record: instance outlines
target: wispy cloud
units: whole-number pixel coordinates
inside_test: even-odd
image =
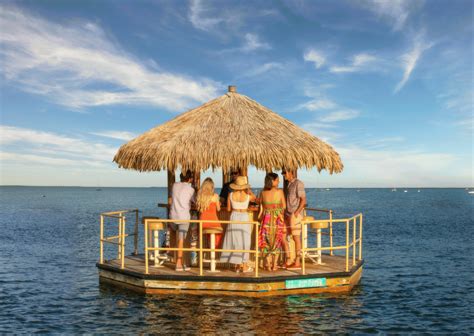
[[[196,29],[220,36],[231,34],[232,35],[240,34],[243,29],[248,26],[248,21],[255,18],[274,17],[281,15],[278,11],[273,8],[257,8],[260,6],[253,6],[251,9],[245,2],[243,7],[235,3],[229,9],[225,4],[220,1],[198,0],[191,0],[189,4],[188,15],[189,21]]]
[[[323,110],[335,108],[337,107],[337,104],[333,101],[327,98],[321,97],[317,97],[313,99],[300,105],[297,109],[306,109],[310,111]]]
[[[379,19],[384,21],[391,25],[393,30],[396,31],[401,30],[405,26],[408,19],[411,14],[423,6],[425,0],[360,0],[359,4],[368,9],[377,15]]]
[[[251,33],[247,33],[244,37],[244,43],[241,49],[244,51],[249,52],[261,49],[266,50],[271,49],[271,46],[267,43],[261,40],[260,38],[257,34]]]
[[[237,18],[232,19],[232,16],[216,16],[211,14],[212,8],[206,6],[205,2],[201,0],[191,0],[190,3],[188,16],[190,21],[195,28],[206,31],[210,31],[223,22],[228,21],[236,20]]]
[[[350,64],[342,66],[331,66],[329,71],[335,73],[340,73],[357,72],[367,70],[369,69],[368,66],[373,64],[378,61],[377,57],[373,55],[365,53],[360,53],[352,56]]]
[[[4,153],[11,153],[4,157],[12,158],[33,160],[35,162],[39,162],[38,157],[42,157],[43,162],[61,162],[61,164],[76,162],[90,162],[90,165],[104,164],[111,161],[118,148],[99,143],[96,143],[49,132],[40,131],[32,129],[0,125],[0,144]]]
[[[270,71],[274,70],[278,70],[284,69],[284,65],[278,62],[270,62],[254,67],[243,73],[241,77],[250,77],[259,76]]]
[[[356,110],[348,109],[344,109],[346,110],[339,110],[333,111],[319,118],[320,121],[324,123],[332,123],[342,121],[350,120],[356,118],[360,115],[360,112]]]
[[[433,46],[433,43],[427,43],[423,41],[422,37],[416,37],[412,48],[401,56],[401,65],[403,69],[403,76],[400,82],[396,86],[394,90],[394,94],[398,92],[402,89],[409,79],[419,60],[424,52]]]
[[[301,127],[305,130],[324,141],[329,143],[333,143],[338,140],[341,136],[341,134],[335,130],[336,126],[335,125],[322,123],[316,121],[314,122],[307,122],[302,124]]]
[[[1,29],[0,34],[2,65],[2,73],[6,83],[13,84],[22,90],[44,96],[59,104],[73,108],[118,104],[140,104],[157,106],[174,111],[186,109],[197,103],[206,101],[216,96],[220,85],[209,79],[195,79],[179,74],[151,69],[147,65],[148,61],[142,62],[127,53],[110,38],[98,25],[88,22],[84,22],[74,25],[53,23],[20,11],[13,7],[2,6],[0,12]]]
[[[295,110],[299,110],[304,109],[310,111],[316,111],[319,113],[316,117],[317,121],[315,122],[320,125],[339,122],[356,118],[361,114],[358,110],[353,109],[342,106],[327,96],[327,90],[333,86],[331,85],[323,85],[316,87],[308,86],[304,88],[305,95],[312,99],[297,106]]]
[[[326,62],[326,58],[325,57],[321,52],[314,49],[309,49],[304,53],[303,57],[305,61],[314,63],[315,67],[318,69],[322,67]]]
[[[125,131],[102,131],[100,132],[91,132],[91,134],[99,136],[104,137],[115,139],[128,141],[136,137],[137,135],[133,133]]]

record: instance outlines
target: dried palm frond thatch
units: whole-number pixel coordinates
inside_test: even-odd
[[[144,171],[174,170],[180,168],[184,170],[189,169],[197,172],[220,167],[225,171],[252,165],[259,169],[267,170],[278,169],[316,168],[320,171],[325,168],[329,173],[342,171],[343,165],[338,154],[331,146],[305,131],[291,122],[246,96],[235,92],[235,87],[230,86],[228,93],[186,112],[167,122],[148,131],[120,147],[113,160],[122,168]]]

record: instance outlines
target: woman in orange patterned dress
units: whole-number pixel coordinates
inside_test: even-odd
[[[220,211],[220,206],[219,195],[215,193],[213,180],[210,178],[206,178],[203,182],[201,187],[198,193],[196,205],[197,205],[197,209],[200,213],[200,220],[218,220],[217,212]],[[210,222],[208,223],[204,222],[202,226],[203,229],[210,228],[222,228],[221,223],[216,223]],[[216,248],[219,248],[222,238],[222,234],[216,234]]]

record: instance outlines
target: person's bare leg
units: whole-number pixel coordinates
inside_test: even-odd
[[[172,230],[171,230],[170,231],[169,247],[173,248],[176,247],[177,238],[176,231]],[[176,252],[174,251],[169,251],[168,254],[172,260],[170,261],[175,262],[176,262]]]
[[[272,271],[277,271],[278,269],[278,256],[277,254],[273,254],[272,269]]]
[[[287,239],[286,238],[286,234],[282,242],[282,248],[284,253],[283,262],[282,262],[285,267],[286,265],[286,267],[291,265],[290,260],[290,251]]]
[[[177,254],[176,267],[179,268],[183,266],[183,251],[177,251]],[[177,236],[177,248],[183,248],[184,246],[184,239],[179,239],[179,233]]]
[[[294,265],[296,266],[300,266],[301,264],[301,239],[300,235],[293,235],[293,238],[295,242],[295,253],[296,253]]]

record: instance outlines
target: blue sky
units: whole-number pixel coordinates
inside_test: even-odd
[[[139,134],[209,100],[225,93],[229,84],[237,85],[238,92],[249,96],[331,144],[341,155],[345,166],[344,173],[333,175],[302,170],[299,176],[311,187],[464,187],[473,185],[473,5],[470,1],[363,0],[357,1],[195,1],[4,1],[0,6],[1,80],[0,185],[163,186],[167,180],[164,172],[141,173],[119,169],[111,161],[119,146]],[[263,173],[252,170],[250,176],[252,185],[262,185]],[[220,183],[220,173],[207,172]]]

